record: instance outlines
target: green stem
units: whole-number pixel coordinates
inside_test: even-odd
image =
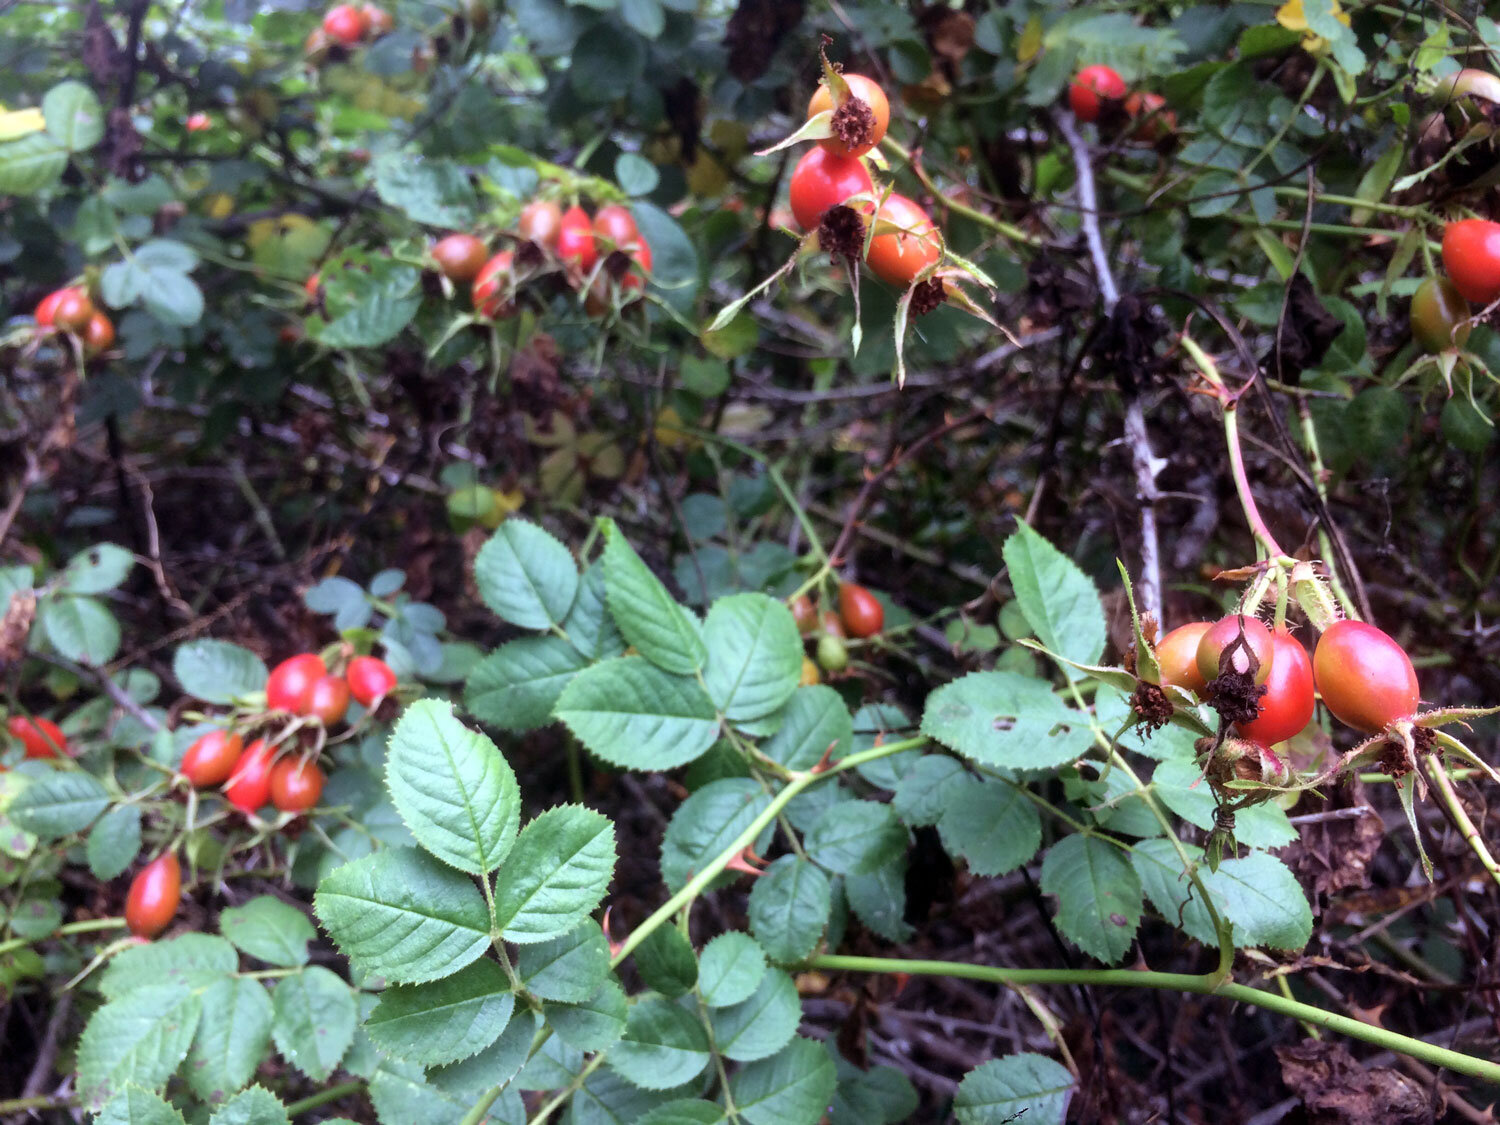
[[[1298,399],[1299,420],[1304,440],[1311,462],[1311,474],[1316,489],[1326,509],[1328,498],[1325,469],[1315,423],[1306,399]],[[1320,553],[1328,569],[1330,586],[1346,616],[1357,619],[1359,615],[1340,575],[1331,538],[1323,521],[1319,521],[1317,531]]]
[[[542,1125],[548,1118],[580,1089],[590,1074],[605,1060],[606,1053],[601,1051],[592,1058],[567,1086],[540,1108],[530,1120],[532,1125]],[[467,1118],[464,1125],[469,1125]]]
[[[328,1088],[287,1106],[286,1112],[289,1117],[294,1117],[352,1094],[363,1093],[367,1084],[362,1080],[352,1080]]]
[[[1435,756],[1428,760],[1428,775],[1432,780],[1439,796],[1454,824],[1493,881],[1500,885],[1500,866],[1486,845],[1481,834],[1464,808],[1452,783],[1440,760]]]
[[[72,1108],[79,1103],[75,1096],[56,1096],[44,1095],[35,1097],[14,1099],[0,1101],[0,1118],[32,1110],[46,1110]]]
[[[1231,471],[1244,514],[1254,537],[1271,559],[1282,557],[1284,553],[1262,518],[1250,487],[1245,467],[1238,428],[1236,403],[1232,401],[1223,404],[1223,423],[1230,460]]]
[[[742,832],[679,891],[653,913],[626,938],[612,959],[611,966],[617,967],[656,929],[701,894],[729,863],[764,830],[799,793],[826,778],[875,760],[924,745],[928,740],[922,736],[898,741],[846,756],[818,773],[798,773]]]
[[[0,943],[0,955],[31,945],[38,941],[76,934],[124,928],[127,922],[121,917],[87,920],[63,925],[51,934],[35,939],[26,939],[16,938]]]
[[[910,151],[888,134],[881,143],[881,147],[904,161],[926,190],[941,202],[941,206],[952,212],[990,229],[1010,240],[1033,246],[1043,246],[1043,240],[1011,224],[949,198],[931,179],[919,162],[913,160]]]
[[[1051,984],[1146,988],[1214,996],[1246,1004],[1354,1038],[1492,1084],[1500,1084],[1500,1063],[1463,1054],[1264,990],[1218,980],[1217,974],[1197,975],[1135,970],[1012,969],[955,962],[831,955],[813,958],[810,967],[835,971],[899,973],[956,977],[1004,985]]]
[[[491,1088],[479,1099],[462,1120],[460,1125],[477,1125],[484,1120],[486,1115],[493,1104],[504,1090],[506,1086],[500,1085]]]

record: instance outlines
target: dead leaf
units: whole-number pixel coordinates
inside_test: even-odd
[[[1284,1084],[1304,1104],[1309,1125],[1369,1125],[1375,1121],[1385,1125],[1422,1125],[1432,1120],[1436,1108],[1427,1091],[1401,1072],[1389,1067],[1364,1067],[1340,1044],[1309,1039],[1296,1046],[1276,1047]]]

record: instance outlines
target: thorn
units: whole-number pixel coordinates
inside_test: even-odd
[[[747,857],[753,857],[753,854],[747,846],[727,862],[725,869],[731,870],[757,877],[765,874],[762,870],[754,866],[748,861]]]
[[[831,756],[837,745],[837,740],[830,742],[819,761],[808,772],[815,775],[824,772],[829,768],[831,761]]]
[[[601,927],[606,938],[611,959],[617,956],[624,943],[613,939],[610,933],[610,915],[613,905],[606,907],[601,923]]]

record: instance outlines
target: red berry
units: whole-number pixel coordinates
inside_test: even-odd
[[[1421,703],[1417,677],[1409,656],[1397,642],[1373,625],[1345,619],[1334,624],[1321,635],[1314,654],[1314,669],[1317,688],[1329,710],[1342,722],[1364,733],[1379,733],[1396,721],[1410,717]]]
[[[850,95],[865,103],[871,112],[870,128],[863,138],[851,144],[836,136],[820,140],[818,145],[838,157],[859,157],[873,149],[885,136],[889,124],[890,110],[888,99],[881,87],[871,79],[857,74],[844,74],[843,78],[848,86]],[[819,86],[810,100],[806,113],[809,119],[821,112],[834,109],[833,95],[825,82]]]
[[[447,236],[433,246],[431,253],[441,272],[452,281],[473,281],[485,264],[488,253],[485,243],[473,235],[460,233]]]
[[[274,749],[262,739],[256,739],[249,744],[236,764],[225,790],[226,797],[232,805],[247,813],[252,813],[264,806],[270,798],[270,775],[274,758]]]
[[[315,762],[296,756],[291,756],[283,759],[274,766],[270,775],[270,792],[272,803],[281,811],[299,813],[304,812],[316,806],[326,782],[326,775]]]
[[[167,852],[143,868],[133,879],[128,894],[125,909],[125,918],[129,929],[135,936],[149,939],[155,937],[167,928],[177,913],[181,898],[181,868],[175,853]]]
[[[370,24],[368,14],[362,9],[350,4],[339,4],[326,13],[322,22],[322,29],[333,40],[345,46],[353,46],[363,38],[369,29]]]
[[[884,625],[884,608],[870,591],[861,585],[847,583],[840,586],[838,593],[839,611],[843,625],[849,636],[860,638],[867,638],[878,634]]]
[[[855,195],[873,193],[872,179],[863,162],[856,158],[837,156],[821,146],[814,146],[799,160],[789,182],[789,203],[799,226],[809,232],[817,229],[825,211],[834,206],[843,204]]]
[[[556,248],[562,224],[562,212],[558,205],[550,201],[538,200],[523,206],[518,218],[517,231],[519,237],[545,248]]]
[[[187,749],[179,770],[197,788],[208,788],[221,784],[231,776],[243,750],[243,740],[239,734],[222,730],[213,730],[201,736]]]
[[[1119,100],[1125,96],[1127,87],[1122,77],[1111,67],[1104,65],[1091,65],[1079,71],[1069,89],[1069,102],[1074,114],[1082,121],[1093,122],[1098,119],[1102,103],[1106,100]]]
[[[1442,242],[1442,258],[1447,273],[1459,293],[1467,300],[1485,307],[1500,297],[1500,223],[1478,219],[1467,219],[1448,224],[1444,231]]]
[[[365,708],[370,708],[379,700],[391,692],[397,686],[397,677],[393,670],[381,659],[369,656],[356,656],[350,660],[346,672],[346,679],[353,698]]]
[[[588,274],[594,267],[597,260],[597,249],[592,221],[582,207],[574,205],[562,214],[555,248],[558,256],[575,273],[580,276]]]
[[[910,285],[920,273],[940,258],[942,239],[930,217],[918,204],[904,196],[892,193],[882,204],[876,221],[883,220],[900,229],[875,235],[871,240],[866,260],[872,272],[887,283],[903,288]]]
[[[1242,736],[1267,746],[1288,739],[1301,732],[1312,718],[1314,707],[1314,679],[1312,662],[1301,643],[1285,631],[1277,631],[1272,637],[1274,653],[1270,674],[1265,683],[1266,691],[1259,701],[1257,717],[1252,722],[1236,724],[1238,731]]]
[[[26,756],[33,759],[52,758],[69,753],[67,739],[56,723],[46,718],[21,716],[9,717],[6,724],[9,734],[21,742]]]
[[[303,653],[284,660],[272,670],[266,685],[266,703],[269,710],[287,711],[296,715],[306,714],[310,705],[313,689],[318,680],[327,674],[327,669],[320,655],[309,653]]]
[[[475,278],[471,291],[472,300],[475,310],[479,315],[491,319],[507,318],[515,313],[515,305],[510,296],[513,253],[508,251],[501,251],[485,262]]]
[[[89,322],[95,314],[96,310],[86,291],[80,288],[71,288],[63,291],[52,311],[52,323],[55,327],[71,333],[80,333],[87,329]]]
[[[1219,677],[1222,654],[1231,646],[1230,669],[1240,673],[1250,673],[1251,652],[1258,664],[1254,674],[1256,684],[1264,684],[1271,673],[1275,653],[1270,630],[1254,616],[1228,615],[1213,625],[1201,637],[1196,657],[1198,670],[1206,684]],[[1238,643],[1243,632],[1244,643]]]
[[[330,674],[321,677],[315,682],[309,694],[306,714],[319,720],[325,727],[334,725],[343,720],[350,702],[350,687],[343,677]]]
[[[1163,685],[1170,684],[1190,690],[1199,696],[1203,695],[1206,683],[1197,668],[1197,653],[1202,636],[1211,628],[1211,622],[1201,621],[1185,624],[1169,632],[1156,644],[1156,655],[1160,671],[1160,680]]]

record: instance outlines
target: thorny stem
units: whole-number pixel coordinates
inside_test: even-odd
[[[1285,554],[1268,528],[1260,514],[1250,486],[1245,467],[1238,428],[1237,404],[1233,400],[1223,403],[1223,423],[1230,460],[1231,472],[1246,520],[1257,542],[1270,559],[1283,558]]]
[[[1441,1047],[1271,992],[1220,980],[1217,973],[1198,975],[1137,970],[1045,969],[1018,969],[942,961],[831,955],[814,957],[810,967],[834,971],[898,973],[955,977],[1003,985],[1052,984],[1147,988],[1221,997],[1282,1015],[1493,1084],[1500,1084],[1500,1063]]]
[[[927,744],[927,738],[918,736],[897,741],[844,757],[817,772],[798,772],[746,828],[678,892],[654,912],[627,937],[611,960],[611,967],[616,968],[653,932],[691,904],[744,848],[754,841],[763,829],[775,820],[789,802],[800,793],[820,781],[869,762]],[[480,1125],[505,1086],[498,1085],[488,1090],[465,1115],[460,1125]],[[601,1051],[567,1090],[560,1092],[533,1121],[533,1125],[542,1121],[576,1091],[584,1079],[606,1056]],[[550,1035],[551,1029],[543,1026],[534,1041],[528,1058],[535,1053]]]
[[[1428,759],[1427,771],[1451,819],[1469,847],[1495,882],[1500,885],[1500,865],[1489,850],[1477,828],[1462,805],[1452,781],[1437,756]]]
[[[758,836],[799,793],[825,778],[887,756],[924,745],[928,741],[923,735],[893,742],[839,759],[820,772],[799,772],[740,834],[681,889],[654,912],[626,938],[611,960],[611,967],[618,967],[652,932],[700,895],[736,856]]]

